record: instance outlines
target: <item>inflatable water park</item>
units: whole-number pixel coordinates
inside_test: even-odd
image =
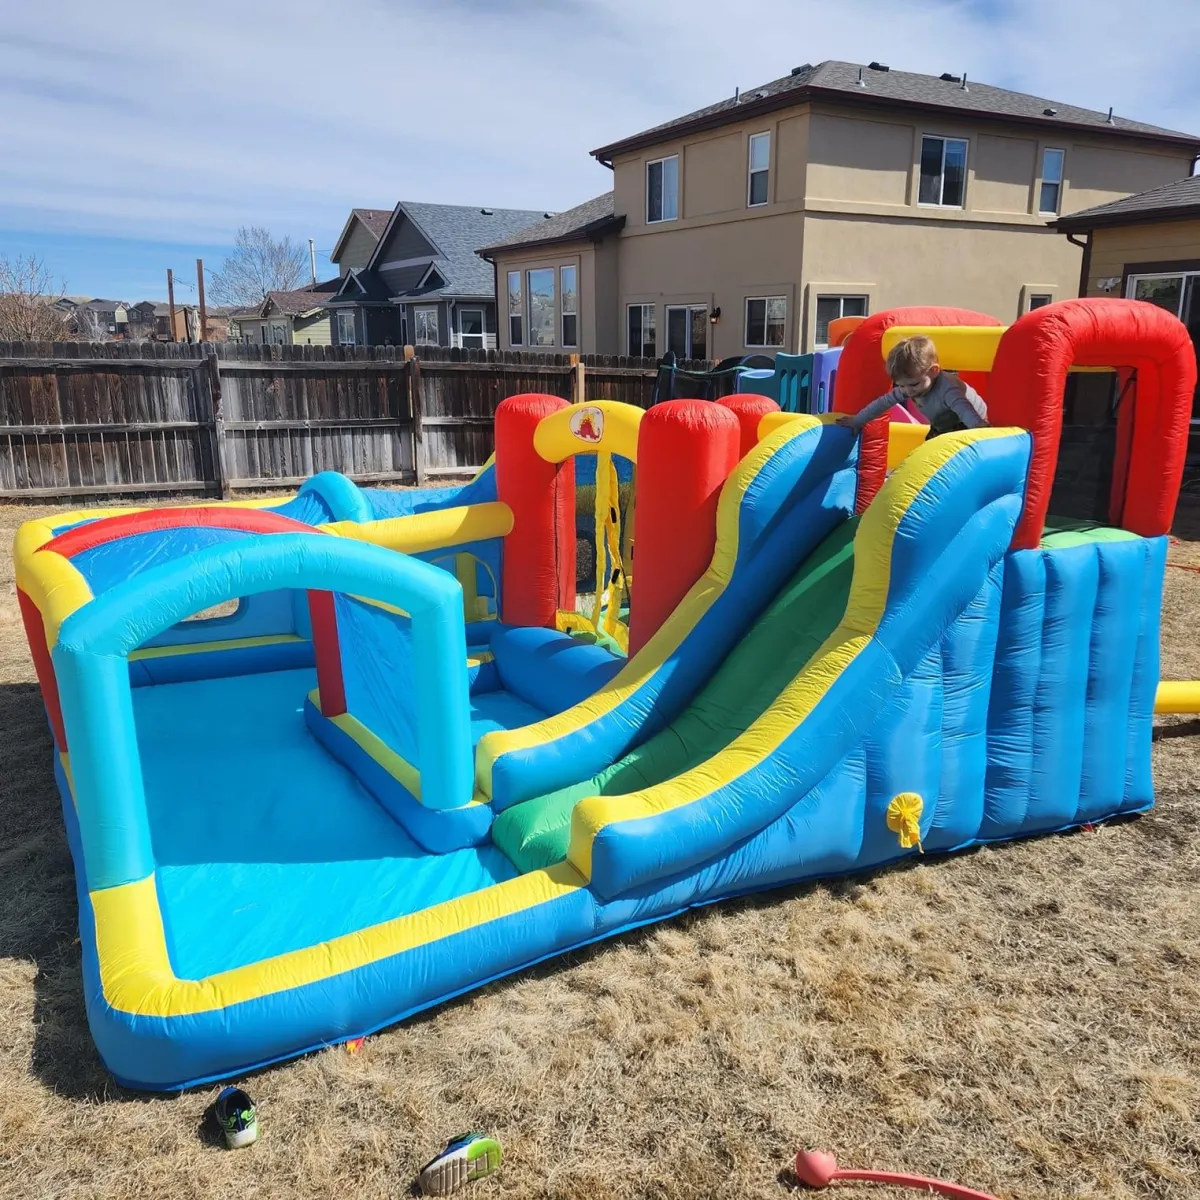
[[[858,323],[842,349],[832,412],[791,414],[760,394],[637,406],[518,394],[496,408],[494,459],[468,484],[431,490],[364,489],[340,475],[317,474],[288,499],[62,513],[26,522],[14,542],[19,600],[54,743],[54,765],[76,871],[86,1008],[94,1044],[117,1081],[142,1090],[174,1090],[363,1036],[533,963],[703,904],[906,859],[1089,824],[1152,806],[1151,736],[1160,678],[1159,622],[1167,542],[1184,466],[1197,363],[1185,326],[1151,304],[1105,298],[1051,304],[1005,327],[985,314],[946,308],[891,309]],[[897,457],[885,417],[856,434],[835,422],[890,389],[883,359],[900,336],[932,336],[945,368],[961,370],[987,399],[990,427],[914,441]],[[1103,519],[1062,521],[1050,511],[1069,375],[1114,368],[1126,383]],[[577,511],[586,492],[584,523],[594,530],[594,595],[578,595]]]

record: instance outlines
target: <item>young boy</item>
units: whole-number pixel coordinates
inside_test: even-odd
[[[899,342],[887,356],[887,370],[895,386],[893,390],[872,401],[855,415],[843,414],[836,419],[838,424],[852,427],[857,433],[869,422],[881,416],[897,404],[902,405],[911,400],[931,424],[927,440],[949,432],[987,426],[987,405],[978,393],[952,372],[943,372],[938,363],[936,347],[929,337],[919,334]]]

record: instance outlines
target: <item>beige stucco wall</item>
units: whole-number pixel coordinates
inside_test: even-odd
[[[341,276],[347,275],[352,268],[361,268],[366,266],[376,245],[376,239],[360,220],[355,219],[351,230],[342,249],[341,257],[336,261]]]
[[[1077,295],[1081,252],[1062,235],[1046,229],[1036,230],[978,223],[925,224],[909,220],[809,214],[804,224],[804,297],[802,347],[812,349],[817,295],[867,294],[870,312],[903,305],[932,304],[967,307],[1010,323],[1027,308],[1029,294],[1049,294],[1057,301]]]
[[[1179,264],[1200,262],[1200,220],[1165,221],[1119,228],[1094,230],[1088,284],[1088,295],[1121,295],[1119,284],[1115,290],[1106,293],[1098,287],[1101,279],[1123,278],[1128,270],[1144,269],[1149,264]]]

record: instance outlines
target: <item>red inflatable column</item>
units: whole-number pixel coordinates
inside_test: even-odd
[[[575,600],[574,462],[549,463],[534,450],[534,433],[541,419],[569,405],[564,400],[550,395],[525,394],[507,398],[497,408],[495,418],[496,473],[498,497],[513,512],[513,528],[504,543],[501,619],[510,625],[554,627],[558,609],[574,610]]]
[[[779,405],[767,397],[754,394],[740,394],[720,398],[717,402],[731,410],[737,419],[740,427],[740,440],[739,457],[743,458],[758,443],[758,428],[763,416],[780,410]]]
[[[629,654],[637,653],[661,626],[711,563],[716,540],[716,514],[721,488],[739,460],[740,427],[734,413],[725,405],[695,400],[677,400],[656,405],[646,412],[639,429],[635,510],[637,527],[634,545],[633,595]]]

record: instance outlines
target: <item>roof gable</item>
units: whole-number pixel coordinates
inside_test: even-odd
[[[487,257],[496,251],[595,238],[624,226],[625,216],[615,216],[615,199],[613,191],[609,191],[571,209],[540,220],[477,252]]]
[[[356,225],[363,227],[376,243],[387,226],[393,210],[353,208],[330,255],[330,260],[336,262],[344,251],[346,242]]]
[[[479,249],[547,217],[545,213],[534,210],[494,209],[400,201],[367,267],[372,270],[380,270],[394,287],[395,273],[414,265],[433,263],[442,282],[432,289],[427,281],[416,285],[424,296],[436,291],[446,296],[487,297],[493,295],[495,286],[492,268],[476,254]],[[387,263],[397,263],[397,267],[387,270]]]
[[[818,99],[880,107],[938,110],[981,120],[1004,120],[1056,129],[1090,130],[1100,135],[1146,138],[1200,149],[1199,137],[970,80],[948,73],[938,76],[892,70],[882,64],[863,65],[832,60],[796,68],[789,76],[750,89],[593,151],[597,160],[610,164],[615,155],[658,144],[688,132],[717,127],[770,111]]]

